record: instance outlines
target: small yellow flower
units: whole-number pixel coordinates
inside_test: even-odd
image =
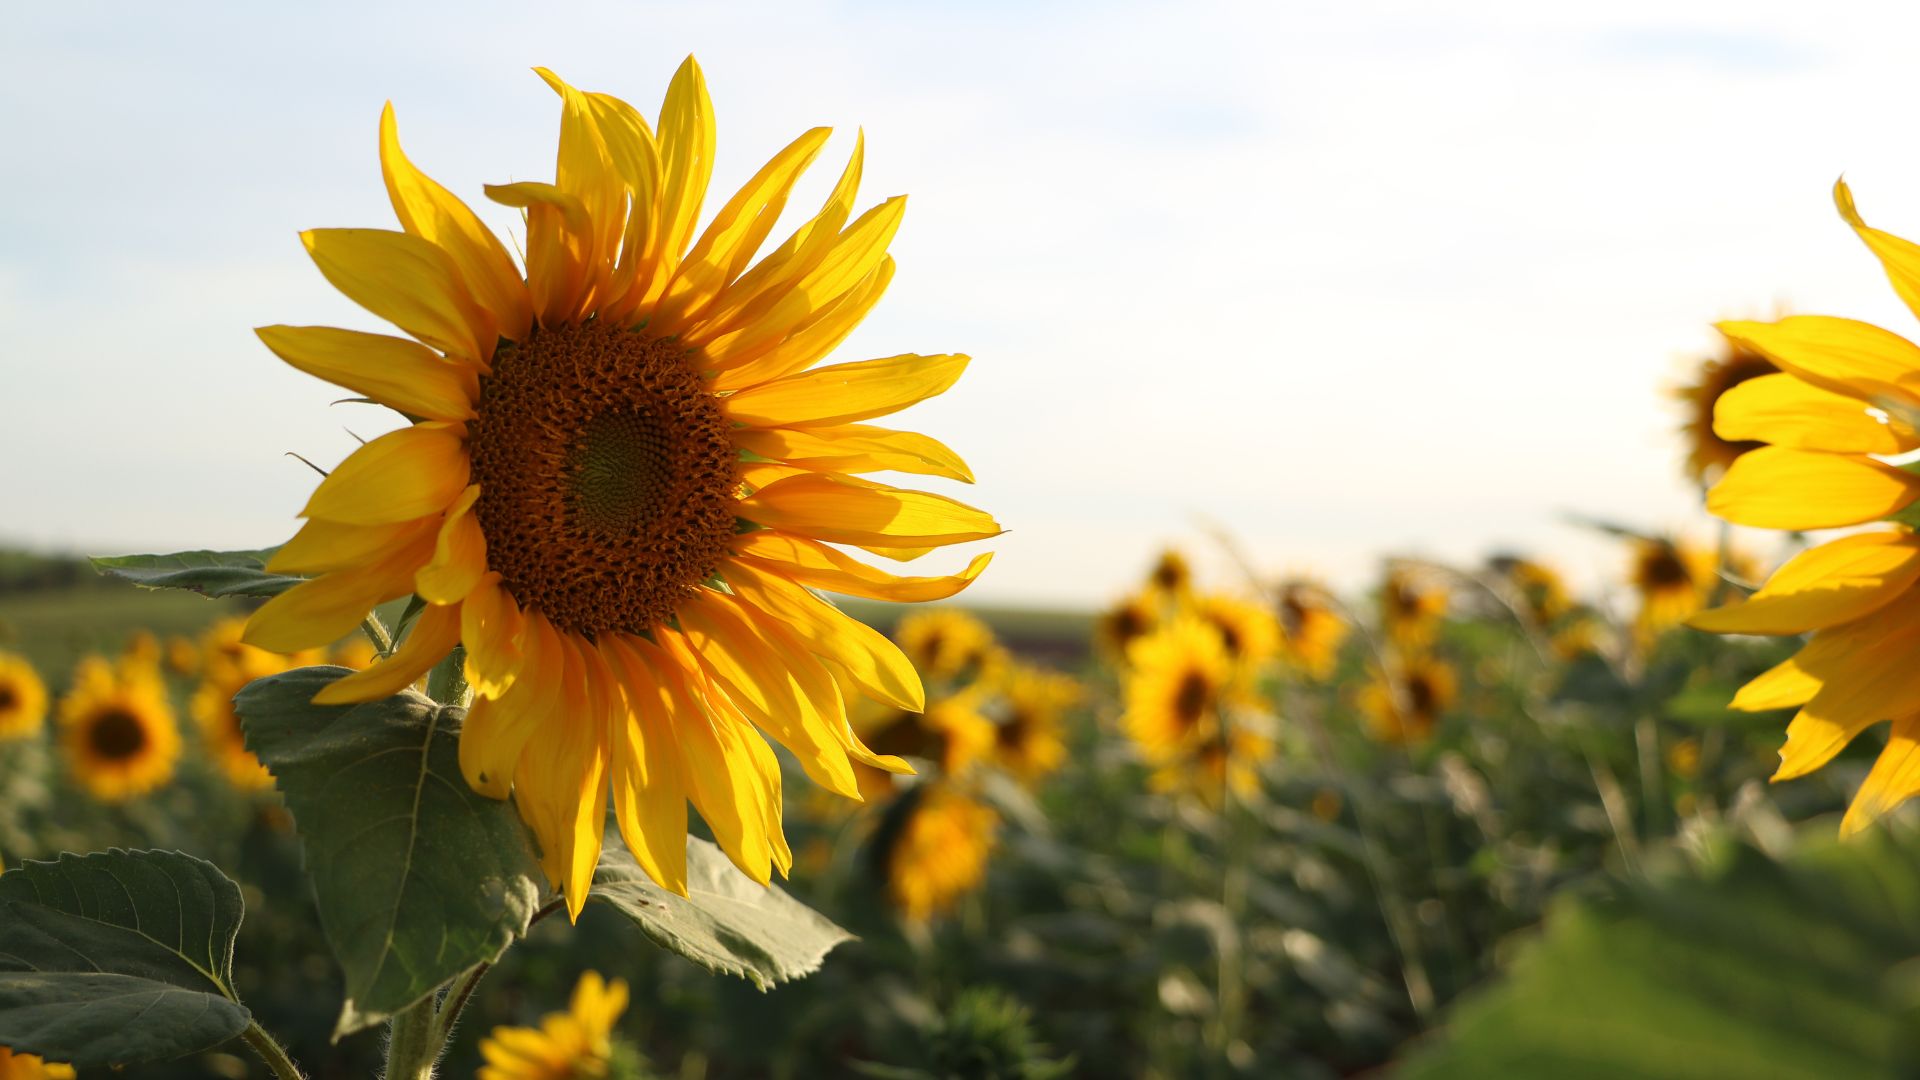
[[[1536,629],[1549,627],[1572,610],[1572,601],[1564,580],[1558,572],[1545,564],[1515,556],[1498,556],[1490,561],[1490,569],[1510,585],[1521,600],[1521,613]]]
[[[1221,807],[1226,790],[1242,796],[1252,795],[1258,788],[1259,764],[1272,756],[1275,748],[1273,741],[1264,734],[1243,722],[1230,725],[1224,740],[1217,734],[1202,743],[1182,759],[1169,761],[1157,767],[1149,777],[1149,787],[1154,791],[1191,796],[1210,808]]]
[[[1305,578],[1294,578],[1281,583],[1278,589],[1277,603],[1281,633],[1281,655],[1286,662],[1312,679],[1324,680],[1332,676],[1339,654],[1350,628],[1337,609],[1330,592],[1321,583]]]
[[[1389,570],[1380,592],[1381,627],[1389,641],[1403,648],[1422,648],[1433,641],[1449,606],[1449,593],[1446,585],[1430,572],[1409,565],[1394,565]]]
[[[159,670],[163,657],[161,648],[158,638],[149,630],[141,629],[132,635],[124,647],[120,663],[142,666]]]
[[[46,687],[33,667],[25,658],[16,654],[0,651],[0,741],[19,739],[36,735],[41,731],[46,716],[48,699]]]
[[[1147,594],[1138,594],[1127,598],[1099,617],[1095,630],[1095,639],[1099,649],[1115,662],[1124,665],[1128,651],[1134,642],[1152,633],[1162,620],[1159,605]]]
[[[1223,712],[1244,703],[1247,696],[1243,677],[1214,629],[1193,615],[1179,617],[1155,633],[1136,642],[1129,652],[1130,669],[1124,687],[1125,710],[1120,723],[1151,765],[1160,765],[1196,754],[1223,729]]]
[[[999,817],[991,808],[944,784],[927,784],[915,793],[903,819],[885,842],[881,856],[887,895],[893,906],[910,922],[924,922],[946,911],[981,884],[995,843]]]
[[[234,696],[254,679],[273,672],[250,670],[246,666],[222,663],[210,666],[205,677],[190,698],[189,709],[197,724],[203,745],[224,777],[237,789],[249,792],[272,787],[274,777],[246,746],[239,718],[233,703]]]
[[[166,668],[173,674],[181,676],[192,676],[198,672],[200,664],[200,651],[198,646],[191,638],[180,635],[171,635],[165,642],[164,652]]]
[[[0,1045],[0,1080],[74,1080],[77,1072],[71,1065],[49,1062],[36,1055],[24,1053],[16,1053]]]
[[[906,615],[900,621],[892,637],[928,683],[948,683],[967,678],[981,678],[1002,662],[992,629],[979,618],[956,608],[942,607]]]
[[[613,1051],[612,1034],[615,1023],[628,1004],[628,985],[622,980],[605,981],[597,972],[589,971],[580,976],[567,1011],[547,1014],[538,1028],[497,1026],[481,1043],[480,1050],[484,1062],[477,1075],[480,1080],[598,1080],[607,1076]]]
[[[1281,633],[1278,620],[1265,606],[1233,597],[1215,594],[1200,597],[1194,604],[1194,611],[1218,633],[1229,656],[1238,664],[1256,670],[1271,661],[1279,651]]]
[[[1185,602],[1192,590],[1193,574],[1191,565],[1183,553],[1175,549],[1169,548],[1162,551],[1155,561],[1148,575],[1145,589],[1148,595],[1163,604],[1177,605]]]
[[[98,800],[116,803],[146,793],[170,781],[181,748],[175,717],[156,669],[134,664],[113,665],[98,656],[86,658],[77,669],[73,685],[60,702],[61,744],[76,781]]]
[[[1716,557],[1712,550],[1686,542],[1661,538],[1641,538],[1633,541],[1629,579],[1640,600],[1634,628],[1642,640],[1647,640],[1679,624],[1703,606],[1717,586]]]
[[[1676,389],[1674,396],[1681,404],[1684,414],[1682,433],[1687,453],[1684,469],[1696,483],[1709,484],[1725,472],[1739,455],[1763,444],[1753,439],[1729,440],[1716,433],[1714,422],[1715,410],[1721,398],[1736,387],[1755,379],[1779,372],[1779,368],[1758,351],[1735,339],[1722,335],[1722,352],[1701,360],[1693,381]]]
[[[965,691],[930,701],[922,712],[909,712],[866,703],[856,708],[853,722],[859,735],[878,753],[921,758],[935,762],[946,776],[958,775],[991,754],[996,744],[996,725],[982,713],[984,688],[974,686]]]
[[[1359,705],[1370,721],[1371,732],[1378,741],[1395,745],[1415,745],[1429,741],[1440,718],[1452,704],[1457,694],[1457,676],[1451,666],[1433,657],[1418,656],[1403,659],[1386,671],[1376,671],[1373,680],[1360,690]]]
[[[1005,716],[996,729],[995,760],[1010,773],[1031,785],[1056,770],[1065,758],[1064,714],[1081,700],[1085,693],[1078,681],[1064,674],[1021,665],[1013,669],[1005,681]]]
[[[1684,779],[1691,779],[1698,774],[1701,758],[1701,746],[1697,739],[1690,737],[1682,737],[1669,743],[1666,750],[1666,757],[1669,768],[1675,776]]]

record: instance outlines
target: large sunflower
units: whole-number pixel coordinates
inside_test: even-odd
[[[879,300],[894,272],[886,251],[905,205],[899,197],[852,216],[863,161],[860,144],[822,208],[756,263],[797,179],[829,135],[814,128],[779,152],[695,234],[715,154],[714,118],[700,69],[690,58],[673,79],[655,128],[627,103],[538,72],[563,101],[555,181],[487,186],[488,197],[525,212],[525,274],[469,208],[414,167],[401,151],[390,106],[381,118],[380,153],[387,188],[403,230],[319,229],[302,239],[328,281],[410,339],[319,327],[264,327],[259,336],[288,363],[399,410],[414,422],[365,444],[322,480],[301,514],[309,521],[271,560],[273,571],[319,575],[271,600],[250,619],[246,641],[277,652],[325,645],[351,631],[374,603],[416,592],[428,605],[392,658],[326,687],[316,702],[376,700],[412,683],[461,643],[475,697],[460,736],[461,766],[476,791],[515,801],[541,843],[546,871],[577,915],[598,856],[609,795],[622,835],[644,869],[666,888],[685,891],[685,804],[691,800],[735,864],[759,882],[792,863],[781,829],[780,770],[762,734],[789,748],[816,783],[857,798],[850,758],[897,771],[908,766],[866,749],[845,721],[845,696],[863,694],[914,711],[924,704],[919,675],[887,640],[815,595],[809,587],[892,601],[953,596],[986,567],[985,554],[951,577],[898,577],[865,565],[834,544],[900,560],[1001,532],[991,516],[951,499],[856,478],[879,469],[971,479],[957,455],[929,437],[865,424],[949,388],[967,357],[903,355],[815,368]]]
[[[1780,567],[1759,591],[1742,603],[1698,613],[1690,625],[1718,633],[1813,635],[1796,655],[1744,686],[1732,702],[1735,709],[1760,710],[1797,706],[1774,780],[1802,777],[1828,763],[1859,733],[1881,721],[1892,721],[1890,736],[1842,822],[1842,833],[1855,832],[1920,790],[1920,539],[1913,531],[1920,481],[1912,467],[1888,464],[1920,448],[1920,347],[1895,334],[1861,322],[1833,317],[1793,317],[1769,324],[1746,322],[1721,324],[1723,334],[1773,360],[1783,372],[1753,379],[1721,398],[1715,428],[1723,438],[1767,443],[1739,457],[1709,494],[1708,509],[1735,524],[1807,531],[1887,521],[1886,527],[1843,536],[1803,552]],[[1920,314],[1920,246],[1864,224],[1844,183],[1835,187],[1839,210],[1884,266],[1903,302]]]
[[[568,1010],[545,1015],[539,1027],[496,1027],[480,1044],[483,1063],[477,1074],[478,1080],[596,1080],[609,1076],[614,1050],[612,1034],[615,1023],[628,1006],[629,992],[624,980],[605,981],[596,971],[583,973],[571,997]]]
[[[61,743],[76,781],[94,797],[106,802],[118,802],[147,793],[171,780],[181,747],[177,723],[157,668],[135,662],[116,665],[93,655],[80,663],[72,686],[60,701]]]
[[[1724,344],[1721,354],[1703,359],[1693,381],[1676,389],[1674,395],[1684,410],[1683,436],[1687,452],[1685,467],[1688,475],[1698,483],[1707,484],[1721,476],[1738,456],[1761,445],[1758,441],[1747,439],[1727,439],[1716,433],[1714,419],[1717,402],[1734,388],[1748,381],[1777,372],[1779,368],[1759,352],[1739,341],[1722,335]]]
[[[45,685],[34,668],[25,658],[13,653],[0,652],[0,741],[24,738],[37,734],[43,726],[47,708],[47,693]]]

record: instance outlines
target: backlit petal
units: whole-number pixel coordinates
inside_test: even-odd
[[[991,552],[976,556],[960,574],[942,577],[906,577],[889,574],[864,564],[824,544],[770,530],[743,533],[735,542],[735,549],[741,556],[768,564],[772,570],[802,584],[842,594],[899,602],[920,602],[945,599],[961,591],[982,573],[992,558]]]
[[[1920,497],[1920,478],[1861,456],[1831,454],[1768,446],[1741,455],[1708,494],[1708,510],[1733,523],[1765,528],[1818,529],[1866,523],[1899,512]]]
[[[317,229],[301,233],[302,241],[324,276],[347,297],[425,343],[448,354],[484,365],[489,362],[498,333],[491,316],[473,300],[450,258],[440,247],[405,232],[369,229]]]
[[[460,421],[474,417],[472,402],[479,396],[475,369],[459,361],[450,360],[411,340],[328,327],[266,326],[255,331],[268,348],[293,367],[334,384],[356,392],[413,417],[440,421]]]
[[[1840,538],[1802,552],[1776,571],[1764,587],[1744,602],[1697,613],[1687,621],[1693,628],[1719,633],[1790,634],[1832,626],[1865,616],[1906,593],[1920,575],[1920,542],[1906,531],[1864,533]]]
[[[739,504],[739,516],[763,525],[834,543],[893,545],[899,543],[939,546],[989,538],[1003,531],[987,513],[943,496],[861,482],[826,474],[805,474],[780,480],[747,496]]]
[[[1821,389],[1790,374],[1780,373],[1756,377],[1727,390],[1716,402],[1714,431],[1720,438],[1731,441],[1752,440],[1801,449],[1842,453],[1897,455],[1920,445],[1910,427],[1872,414],[1862,399]]]
[[[375,525],[409,520],[444,511],[468,485],[470,466],[465,443],[457,426],[423,422],[379,436],[354,451],[318,484],[302,512],[302,516],[350,524]]]
[[[460,640],[460,619],[458,607],[429,605],[414,622],[412,629],[390,657],[325,686],[312,698],[315,704],[343,704],[384,699],[413,684],[450,653]]]
[[[479,521],[472,508],[480,493],[479,485],[469,485],[448,510],[438,534],[434,556],[416,575],[416,592],[431,604],[454,604],[465,598],[477,585],[487,570],[485,539]]]

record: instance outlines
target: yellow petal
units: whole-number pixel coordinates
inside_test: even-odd
[[[375,562],[323,575],[274,596],[251,615],[241,638],[245,643],[273,652],[288,654],[328,645],[355,631],[374,606],[410,592],[414,571],[429,557],[435,535],[431,527],[415,530]]]
[[[413,166],[400,147],[393,109],[389,102],[381,112],[380,151],[383,174],[391,202],[404,230],[441,248],[453,263],[474,300],[492,316],[501,335],[517,341],[526,338],[532,316],[526,288],[510,255],[497,238],[461,200]]]
[[[518,678],[496,701],[477,696],[462,730],[458,756],[465,779],[474,790],[497,800],[508,797],[524,747],[536,731],[545,731],[560,723],[561,688],[566,679],[565,655],[556,632],[541,614],[527,612],[522,644],[526,657]]]
[[[609,732],[611,679],[595,651],[585,650],[564,634],[558,637],[567,673],[561,683],[562,710],[522,747],[514,777],[515,801],[540,843],[543,864],[550,881],[563,891],[570,918],[576,920],[584,904],[601,848],[608,797]]]
[[[1823,316],[1796,316],[1773,323],[1724,322],[1718,328],[1730,339],[1762,353],[1784,371],[1818,387],[1870,403],[1920,401],[1914,389],[1920,374],[1920,348],[1898,335],[1861,321]]]
[[[417,424],[384,434],[361,446],[321,481],[302,511],[302,516],[349,524],[374,525],[405,521],[444,511],[468,485],[470,464],[460,427],[430,422]]]
[[[1843,820],[1840,831],[1843,837],[1856,833],[1895,808],[1920,791],[1920,715],[1910,715],[1894,721],[1888,740],[1851,804]]]
[[[674,726],[690,797],[713,833],[715,841],[743,873],[764,886],[770,882],[773,851],[766,829],[765,793],[725,717],[716,711],[690,656],[674,656],[666,649],[635,640],[635,647],[649,663],[661,683],[675,699]]]
[[[535,314],[542,325],[553,326],[574,322],[583,314],[593,281],[594,220],[581,197],[556,185],[529,181],[503,185],[486,185],[482,188],[491,200],[527,211],[527,242],[528,286]]]
[[[324,686],[313,698],[313,703],[323,705],[344,704],[384,699],[411,685],[447,656],[460,641],[460,616],[458,606],[428,605],[416,619],[410,632],[390,658]]]
[[[459,361],[450,360],[417,343],[406,339],[327,327],[266,326],[255,331],[270,350],[297,369],[360,394],[415,418],[457,422],[475,416],[471,403],[479,396],[475,369]]]
[[[910,712],[922,712],[926,696],[917,670],[890,640],[784,577],[736,559],[723,567],[722,576],[746,601],[786,620],[790,629],[813,653],[843,670],[866,695]]]
[[[830,672],[783,619],[737,596],[733,608],[751,628],[762,644],[799,683],[801,696],[812,705],[813,712],[850,757],[869,766],[893,773],[914,774],[914,768],[899,756],[877,754],[863,742],[849,721],[841,678]],[[857,691],[859,686],[847,678],[847,683]]]
[[[346,569],[376,561],[422,530],[435,528],[434,519],[423,517],[414,520],[375,525],[354,525],[322,520],[309,520],[269,558],[266,568],[270,573],[314,574]]]
[[[687,57],[671,81],[660,114],[658,142],[662,163],[662,182],[660,222],[663,255],[676,264],[692,239],[713,167],[716,138],[715,118],[702,71],[692,56]]]
[[[1700,612],[1687,621],[1691,627],[1716,633],[1791,634],[1832,626],[1865,616],[1904,594],[1920,575],[1920,543],[1907,531],[1863,533],[1840,538],[1802,552],[1774,573],[1765,586],[1744,602]]]
[[[810,471],[853,473],[876,471],[892,471],[939,476],[969,483],[975,479],[963,460],[945,445],[923,434],[858,424],[808,428],[744,428],[734,431],[735,442],[749,452]]]
[[[803,427],[841,424],[892,413],[944,392],[958,380],[970,359],[963,355],[906,355],[828,366],[777,379],[730,395],[723,400],[729,417],[739,423],[755,426]]]
[[[472,299],[448,255],[437,246],[409,233],[369,229],[315,229],[300,234],[306,248],[325,277],[347,297],[421,341],[455,357],[486,365],[490,360],[498,333],[491,316]]]
[[[469,485],[449,508],[438,534],[434,556],[416,575],[416,592],[431,604],[455,604],[475,589],[487,571],[485,539],[478,518],[471,510],[480,494],[479,485]]]
[[[828,542],[890,546],[903,542],[939,546],[995,537],[1003,531],[987,513],[942,496],[862,482],[826,474],[803,474],[776,482],[749,495],[738,503],[739,516],[763,525]]]
[[[1730,522],[1757,527],[1803,530],[1862,524],[1897,513],[1920,497],[1920,478],[1866,458],[1768,446],[1741,455],[1708,494],[1708,510]]]
[[[1820,688],[1821,682],[1796,663],[1797,657],[1791,657],[1743,685],[1729,704],[1729,708],[1741,711],[1766,711],[1804,705]]]
[[[586,95],[613,164],[627,187],[630,201],[619,256],[606,302],[600,306],[599,317],[627,326],[636,310],[664,285],[665,276],[659,264],[661,235],[657,219],[662,181],[658,144],[649,125],[630,104],[609,95],[592,92]]]
[[[1906,424],[1875,417],[1860,398],[1826,391],[1785,372],[1752,378],[1726,391],[1716,402],[1714,431],[1720,438],[1732,441],[1754,440],[1801,449],[1843,453],[1898,455],[1920,444]]]
[[[1920,246],[1866,224],[1856,209],[1850,190],[1843,179],[1835,183],[1834,196],[1837,208],[1882,264],[1897,294],[1915,314],[1920,314]]]
[[[600,130],[594,105],[586,95],[570,86],[546,68],[535,68],[536,73],[561,96],[563,104],[561,128],[556,164],[556,187],[578,198],[591,220],[590,241],[583,253],[587,266],[588,295],[583,305],[590,309],[603,296],[624,223],[626,188]]]
[[[603,636],[602,651],[622,679],[627,707],[615,724],[612,788],[615,815],[623,839],[638,863],[658,885],[686,897],[687,793],[674,727],[676,700],[622,635],[612,634]]]
[[[1806,648],[1798,659],[1803,669],[1822,682],[1821,688],[1803,707],[1789,726],[1787,745],[1781,749],[1782,764],[1774,779],[1790,779],[1821,767],[1861,731],[1875,723],[1909,713],[1920,698],[1920,665],[1913,662],[1920,649],[1920,617],[1894,604],[1842,628],[1852,634],[1853,648],[1823,650],[1819,657],[1810,657]]]
[[[719,370],[713,382],[716,391],[735,391],[805,369],[830,354],[859,325],[884,294],[894,275],[895,263],[889,255],[866,278],[797,327],[789,335],[778,339],[755,333],[753,326],[710,342],[701,352],[706,365]]]
[[[942,577],[906,577],[893,575],[868,566],[823,544],[768,529],[741,534],[735,541],[735,551],[743,557],[768,564],[767,568],[802,584],[842,594],[898,602],[920,602],[945,599],[961,591],[980,575],[989,563],[993,553],[977,555],[960,574]]]
[[[524,618],[510,595],[500,585],[500,574],[489,571],[461,604],[461,638],[466,650],[465,676],[477,695],[492,698],[501,697],[516,681],[524,660],[522,641]]]

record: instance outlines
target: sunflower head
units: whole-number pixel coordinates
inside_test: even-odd
[[[996,743],[995,724],[982,713],[982,691],[975,687],[966,691],[932,700],[919,712],[869,706],[858,709],[853,722],[871,747],[878,753],[920,758],[936,763],[944,775],[957,776],[991,755]]]
[[[921,784],[898,803],[875,837],[877,859],[889,903],[908,921],[921,924],[947,911],[984,881],[1000,818],[993,809],[946,784]]]
[[[1306,578],[1296,578],[1281,582],[1277,590],[1276,606],[1281,634],[1280,651],[1285,662],[1314,680],[1325,680],[1333,674],[1340,648],[1349,633],[1348,624],[1338,611],[1331,594],[1321,583]]]
[[[948,684],[993,677],[1005,663],[1004,653],[989,626],[976,616],[952,607],[940,607],[903,616],[892,635],[902,651],[928,682]]]
[[[1517,593],[1522,603],[1522,613],[1534,626],[1543,628],[1551,625],[1572,609],[1571,597],[1564,580],[1558,572],[1543,563],[1517,556],[1501,555],[1489,559],[1489,569]]]
[[[1264,605],[1221,594],[1211,594],[1197,598],[1193,610],[1220,635],[1223,647],[1236,664],[1257,670],[1273,659],[1278,653],[1281,633],[1277,619]]]
[[[1657,537],[1637,538],[1632,545],[1629,579],[1640,601],[1635,624],[1636,632],[1644,638],[1650,638],[1677,625],[1702,607],[1717,585],[1716,558],[1714,550],[1681,540]]]
[[[1394,564],[1389,570],[1382,584],[1379,596],[1381,627],[1390,641],[1404,648],[1423,647],[1433,641],[1449,605],[1449,593],[1446,585],[1430,572],[1405,564]]]
[[[149,792],[171,780],[180,750],[180,735],[165,687],[155,669],[136,664],[113,664],[98,656],[83,660],[66,695],[60,700],[61,745],[75,780],[94,797],[106,802],[120,802]]]
[[[0,742],[34,736],[42,730],[47,710],[48,697],[45,685],[32,665],[24,657],[0,650]]]
[[[241,664],[221,663],[212,664],[189,700],[189,711],[196,723],[202,746],[220,773],[238,790],[248,792],[263,790],[273,785],[273,777],[246,745],[240,719],[234,706],[234,697],[252,680],[286,669],[285,663],[273,668],[256,661]]]
[[[1193,573],[1191,564],[1185,555],[1177,549],[1167,548],[1158,555],[1148,573],[1144,591],[1164,603],[1178,605],[1187,599],[1192,589]]]
[[[481,1042],[480,1051],[484,1062],[477,1075],[480,1080],[601,1080],[609,1075],[616,1048],[612,1029],[629,1002],[628,985],[622,980],[605,981],[597,972],[589,971],[581,975],[566,1011],[545,1015],[539,1027],[497,1027]]]
[[[1264,733],[1243,723],[1229,728],[1224,737],[1215,737],[1199,745],[1189,756],[1160,764],[1149,776],[1150,790],[1191,798],[1212,809],[1220,808],[1227,793],[1246,797],[1255,793],[1259,785],[1259,765],[1273,755],[1276,744]]]
[[[1005,713],[995,732],[994,758],[998,764],[1026,783],[1035,783],[1057,769],[1067,755],[1064,735],[1065,713],[1083,699],[1085,691],[1078,681],[1065,674],[1022,665],[1009,672],[1004,685]]]
[[[1697,484],[1710,484],[1729,468],[1738,456],[1761,445],[1757,440],[1724,438],[1715,431],[1715,411],[1721,398],[1735,387],[1754,379],[1778,372],[1779,368],[1763,354],[1733,338],[1722,335],[1720,353],[1699,360],[1692,380],[1676,389],[1674,395],[1685,414],[1681,431],[1686,448],[1685,471]]]
[[[0,1045],[0,1080],[74,1080],[77,1074],[71,1065],[48,1062],[36,1055],[12,1051]]]
[[[1388,670],[1376,671],[1374,679],[1360,690],[1359,702],[1376,740],[1393,745],[1415,745],[1428,741],[1443,714],[1450,708],[1457,694],[1457,676],[1451,665],[1432,656],[1416,656],[1403,659]]]
[[[1150,634],[1157,628],[1162,618],[1159,606],[1149,594],[1141,593],[1126,598],[1099,617],[1095,629],[1096,643],[1100,650],[1115,662],[1124,665],[1129,650],[1134,642]]]
[[[1129,652],[1129,670],[1125,681],[1122,726],[1151,764],[1186,757],[1217,736],[1222,727],[1222,712],[1243,703],[1247,692],[1245,678],[1213,628],[1194,615],[1179,617],[1153,634],[1136,642]]]
[[[792,865],[781,827],[780,769],[766,739],[787,746],[816,783],[850,797],[859,791],[853,764],[904,772],[904,761],[870,751],[845,722],[849,696],[917,712],[926,704],[919,675],[891,643],[815,595],[817,589],[882,600],[939,600],[958,593],[986,567],[984,554],[952,576],[900,577],[861,562],[848,548],[899,561],[1000,533],[991,516],[947,497],[875,483],[859,474],[887,470],[971,481],[965,463],[936,439],[867,423],[947,390],[969,362],[962,354],[904,355],[819,366],[880,299],[895,271],[887,250],[905,207],[899,197],[855,214],[864,150],[859,142],[824,203],[760,258],[802,173],[826,145],[828,129],[810,129],[781,150],[699,228],[716,150],[715,120],[702,72],[688,59],[652,122],[618,97],[581,91],[539,68],[562,105],[554,180],[486,186],[487,197],[523,213],[523,262],[459,198],[421,172],[402,150],[391,106],[380,117],[380,164],[400,229],[316,229],[301,236],[324,277],[405,337],[317,327],[262,327],[260,339],[287,363],[392,408],[408,422],[357,449],[319,484],[269,568],[311,579],[269,600],[247,623],[245,642],[278,653],[324,646],[350,633],[372,605],[413,593],[426,604],[394,655],[321,690],[320,704],[375,700],[408,686],[461,644],[474,700],[460,734],[461,768],[477,792],[516,801],[575,917],[584,901],[609,807],[638,863],[667,889],[685,890],[685,804],[692,802],[734,863],[761,883]]]

